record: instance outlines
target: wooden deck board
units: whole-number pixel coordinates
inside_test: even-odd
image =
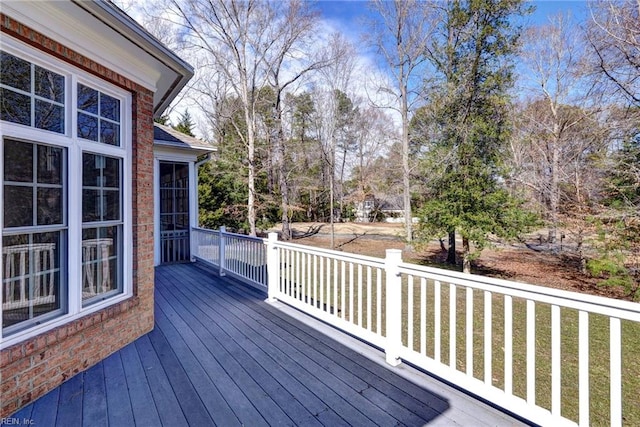
[[[144,427],[152,427],[161,425],[160,419],[143,366],[138,353],[134,342],[125,347],[119,351],[123,365],[124,374],[129,392],[129,397],[135,424]]]
[[[226,353],[220,361],[229,376],[239,385],[241,390],[254,405],[260,414],[269,411],[265,421],[270,425],[302,422],[309,415],[295,400],[288,397],[288,391],[270,377],[263,367],[256,364],[254,359],[250,358],[239,346],[229,339],[218,341],[199,321],[197,317],[191,315],[189,311],[177,301],[173,301],[171,308],[179,311],[184,318],[183,322],[176,320],[173,324],[192,330],[202,337],[210,337],[206,346],[209,351],[217,347],[219,352]],[[190,345],[198,345],[192,341],[196,338],[192,336],[190,340]],[[159,298],[162,298],[162,290],[159,290]],[[185,339],[192,335],[187,332]],[[161,319],[157,319],[159,325]],[[206,352],[198,352],[203,355]]]
[[[332,408],[348,423],[352,425],[380,425],[385,423],[396,424],[392,418],[373,407],[369,408],[369,418],[355,404],[366,404],[357,391],[347,392],[348,386],[335,377],[322,365],[306,356],[303,351],[292,346],[278,336],[278,328],[274,327],[275,331],[267,329],[262,325],[270,323],[268,317],[263,317],[253,322],[246,323],[243,315],[239,314],[234,299],[229,297],[223,286],[208,289],[203,285],[197,284],[193,287],[179,289],[185,293],[191,293],[190,309],[198,308],[199,301],[216,301],[220,307],[224,305],[224,309],[208,315],[216,319],[224,331],[237,331],[232,337],[233,341],[246,343],[246,335],[256,340],[256,344],[263,348],[271,355],[276,357],[281,365],[287,367],[297,378],[311,378],[309,385],[313,388],[312,392],[324,402],[326,406]],[[215,298],[205,299],[201,298],[202,292],[211,292]],[[373,413],[382,419],[374,419]],[[306,351],[311,348],[302,346]],[[237,328],[233,322],[238,322]],[[343,396],[349,396],[348,400]]]
[[[384,355],[374,349],[361,351],[349,342],[352,338],[318,324],[290,308],[265,302],[265,294],[231,279],[221,278],[193,265],[181,264],[156,268],[156,329],[88,370],[72,378],[50,393],[13,415],[39,421],[36,425],[87,426],[112,425],[161,426],[192,425],[196,426],[269,425],[329,426],[354,425],[514,425],[518,422],[435,380],[414,380],[415,370],[404,365],[394,369],[384,364]]]
[[[84,395],[82,407],[82,425],[88,427],[93,427],[108,426],[108,420],[105,380],[103,366],[103,362],[101,362],[88,369],[84,375]]]
[[[57,410],[59,397],[59,389],[56,388],[39,399],[34,403],[32,412],[28,418],[32,421],[34,425],[43,426],[54,426],[57,414]],[[19,419],[24,419],[27,417],[22,417]]]
[[[82,406],[83,398],[84,374],[80,374],[73,376],[59,387],[59,391],[58,410],[56,420],[56,427],[77,427],[82,425]]]
[[[163,366],[150,341],[149,333],[136,341],[136,348],[140,357],[153,398],[162,425],[187,425],[187,423],[174,390],[171,385]]]
[[[116,352],[103,361],[103,367],[104,371],[108,413],[108,425],[119,426],[133,425],[134,419],[131,401],[127,387],[127,384],[121,357],[120,352]]]

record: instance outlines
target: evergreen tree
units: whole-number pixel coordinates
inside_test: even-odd
[[[503,238],[512,238],[533,222],[533,218],[520,208],[520,203],[510,196],[502,184],[501,173],[501,154],[510,132],[508,118],[509,101],[507,92],[512,83],[512,60],[517,48],[521,29],[513,26],[514,18],[528,12],[521,0],[461,0],[443,3],[438,36],[435,36],[429,49],[429,57],[434,73],[426,82],[430,103],[422,119],[431,121],[430,126],[422,126],[430,132],[422,139],[427,141],[425,163],[429,169],[429,192],[419,214],[422,220],[421,234],[450,233],[450,244],[455,243],[455,233],[461,234],[463,246],[463,271],[470,272],[470,261],[488,242],[488,235],[492,233]],[[476,246],[472,252],[471,243]]]
[[[157,118],[154,118],[154,122],[164,125],[170,125],[170,119],[168,115],[163,115]]]
[[[195,136],[193,132],[195,125],[192,120],[191,116],[186,108],[183,114],[182,112],[179,122],[172,128],[178,131],[187,135],[193,137]]]

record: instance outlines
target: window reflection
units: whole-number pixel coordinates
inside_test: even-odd
[[[78,109],[78,137],[111,145],[120,146],[120,119],[121,109],[119,100],[82,84],[78,84],[78,99],[77,103]]]
[[[64,77],[38,66],[35,66],[35,94],[41,97],[60,103],[64,103]]]
[[[6,139],[4,145],[5,154],[4,163],[4,227],[26,227],[30,226],[64,224],[63,187],[63,176],[64,150],[61,148]],[[34,169],[34,159],[37,160]]]
[[[89,304],[95,301],[100,301],[102,295],[115,291],[122,292],[121,279],[119,272],[119,266],[122,256],[122,245],[120,241],[120,226],[100,227],[84,229],[82,235],[82,299],[85,304]]]
[[[27,61],[23,60],[5,52],[0,52],[0,81],[1,83],[24,92],[30,92],[31,88],[31,64]]]
[[[120,159],[89,153],[83,153],[83,222],[90,222],[119,220],[121,217],[121,208],[120,199],[121,195],[120,186],[120,177],[121,161]]]
[[[31,98],[27,95],[17,93],[0,87],[0,98],[1,102],[0,115],[0,120],[29,126],[31,123]]]
[[[64,308],[66,304],[64,285],[61,279],[62,266],[66,264],[62,260],[62,249],[65,234],[62,230],[54,232],[13,235],[3,237],[3,256],[4,264],[2,286],[2,327],[7,328],[32,319],[39,318]]]
[[[0,120],[38,128],[58,133],[65,133],[64,115],[65,77],[46,69],[30,63],[5,52],[0,52],[1,57],[0,74],[0,83],[7,86],[0,89]],[[32,116],[32,109],[36,110]]]

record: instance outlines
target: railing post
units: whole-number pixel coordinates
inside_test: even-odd
[[[266,253],[267,271],[268,301],[272,302],[276,300],[276,294],[279,286],[280,278],[280,258],[278,249],[275,245],[278,240],[278,234],[274,232],[268,234],[267,250]]]
[[[225,250],[225,244],[224,235],[226,232],[226,226],[221,226],[219,230],[219,252],[218,250],[219,257],[219,276],[226,276],[225,269],[225,261],[226,257]]]
[[[401,299],[402,281],[399,269],[399,265],[402,261],[402,251],[398,249],[387,249],[385,261],[386,280],[385,287],[386,313],[386,343],[385,348],[386,362],[393,366],[397,366],[401,363],[400,358],[400,350],[402,345],[401,318]]]

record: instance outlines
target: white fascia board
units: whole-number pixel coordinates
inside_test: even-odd
[[[161,146],[154,142],[154,157],[160,161],[181,162],[196,162],[199,154],[196,150],[191,150],[180,148],[173,147],[169,146]]]

